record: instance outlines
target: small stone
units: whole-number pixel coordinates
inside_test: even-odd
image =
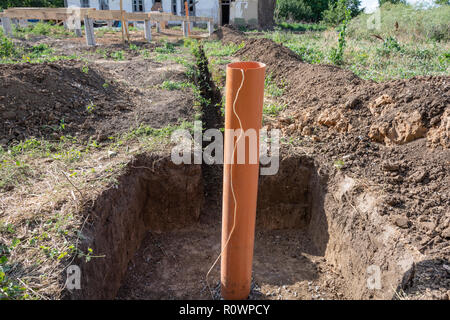
[[[7,111],[3,113],[2,112],[2,117],[7,120],[14,120],[16,117],[16,113],[13,111]]]
[[[445,229],[441,232],[441,237],[447,239],[449,239],[450,237],[450,227],[449,227]]]
[[[400,165],[396,163],[391,163],[387,162],[382,164],[382,169],[385,171],[389,171],[393,172],[394,171],[398,171],[400,169]]]
[[[345,107],[348,108],[352,109],[358,107],[358,106],[361,102],[361,100],[359,96],[351,96],[348,101],[345,103]]]
[[[399,227],[404,229],[409,228],[410,222],[406,217],[400,216],[398,218],[397,216],[394,220],[395,225],[397,225]]]
[[[436,224],[433,222],[421,222],[420,224],[422,228],[428,231],[432,232],[436,228]]]
[[[117,156],[117,152],[113,151],[108,151],[108,157],[111,158]]]
[[[302,135],[307,136],[311,135],[312,134],[312,130],[311,127],[307,126],[305,126],[302,131]]]

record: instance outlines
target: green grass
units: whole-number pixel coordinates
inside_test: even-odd
[[[286,105],[277,103],[271,103],[263,106],[263,114],[265,115],[274,116],[278,116],[286,107]]]
[[[170,42],[166,41],[162,41],[162,46],[160,47],[155,48],[155,52],[163,54],[171,54],[176,52],[176,49],[174,44]]]
[[[394,36],[400,39],[404,42],[411,42],[450,41],[450,6],[446,5],[425,10],[415,8],[409,5],[392,5],[388,3],[381,7],[380,12],[381,19],[380,30],[368,28],[367,21],[371,15],[366,14],[362,14],[354,18],[349,25],[348,29],[348,33],[351,38],[358,40],[371,40],[373,34],[377,34],[385,38],[389,36]],[[398,29],[394,26],[398,23]]]
[[[288,30],[296,32],[315,31],[323,31],[327,29],[327,27],[323,24],[302,23],[298,22],[290,22],[292,23],[286,22],[282,22],[277,25],[277,29],[282,30]]]
[[[274,98],[280,97],[283,95],[285,86],[283,83],[281,86],[277,84],[273,78],[272,74],[267,74],[265,78],[265,93]]]
[[[53,25],[49,23],[43,22],[36,23],[31,23],[26,27],[19,27],[13,26],[13,34],[17,37],[25,38],[31,35],[42,35],[50,37],[59,38],[63,38],[69,36],[73,36],[73,32],[70,31],[64,28],[64,26]]]
[[[178,82],[169,80],[165,80],[160,86],[162,89],[171,91],[176,90],[182,90],[194,86],[190,83],[184,82]]]
[[[112,52],[110,56],[111,56],[111,58],[117,61],[123,61],[124,59],[124,51],[122,50],[117,50],[119,51]]]
[[[220,41],[205,41],[204,43],[203,41],[204,50],[209,59],[209,57],[229,57],[235,54],[237,51],[245,46],[245,42],[238,45],[232,43],[226,44],[224,44]]]
[[[40,44],[29,47],[16,46],[10,39],[0,34],[0,63],[6,64],[23,63],[40,63],[74,59],[79,58],[75,55],[67,56],[55,54],[53,50],[48,45],[44,44]]]
[[[450,42],[448,37],[450,32],[442,32],[450,27],[450,6],[443,6],[439,9],[421,10],[415,10],[411,7],[402,5],[396,6],[388,5],[381,8],[382,18],[381,28],[379,31],[367,29],[367,15],[363,14],[351,20],[348,26],[345,49],[339,65],[343,68],[351,70],[360,77],[364,79],[370,79],[378,82],[396,79],[404,79],[424,75],[450,75]],[[270,32],[266,32],[263,36],[271,39],[289,48],[301,57],[303,61],[313,64],[332,64],[337,61],[333,58],[333,52],[338,44],[338,38],[339,28],[322,31],[308,31],[301,34],[278,30]],[[400,29],[396,31],[394,25],[397,20]],[[378,34],[382,39],[375,38],[372,34]]]

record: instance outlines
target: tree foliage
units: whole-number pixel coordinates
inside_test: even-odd
[[[0,0],[0,8],[7,9],[5,8],[14,7],[64,7],[64,0]]]
[[[335,26],[343,22],[347,15],[350,14],[351,18],[357,15],[362,11],[360,8],[360,1],[348,0],[339,0],[336,2],[330,1],[328,9],[323,12],[323,20],[327,25],[331,25]]]
[[[378,0],[380,6],[381,6],[386,3],[399,4],[406,4],[406,0]]]
[[[331,6],[337,7],[340,0],[277,0],[275,12],[275,17],[278,22],[290,20],[291,21],[312,21],[316,22],[322,19],[323,15],[326,10],[330,10]],[[360,9],[361,0],[344,0],[346,9],[350,9],[352,16],[355,16],[362,11]],[[345,9],[344,14],[345,16]]]

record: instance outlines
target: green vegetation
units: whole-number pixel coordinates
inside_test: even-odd
[[[112,58],[117,61],[121,61],[124,60],[124,52],[123,50],[119,50],[114,52],[110,54],[111,58]]]
[[[165,40],[162,41],[162,46],[160,47],[155,48],[155,52],[165,54],[170,54],[175,53],[176,49],[174,44]]]
[[[404,42],[415,42],[420,45],[422,43],[431,43],[435,41],[444,41],[448,42],[450,39],[450,5],[444,5],[437,8],[433,8],[425,10],[402,4],[394,5],[387,3],[381,7],[381,23],[378,29],[372,29],[368,28],[368,19],[372,16],[368,14],[362,14],[352,20],[348,28],[348,35],[356,40],[369,40],[373,39],[373,34],[379,35],[384,38],[390,36],[396,36]]]
[[[384,3],[399,4],[406,4],[406,0],[378,0],[378,2],[380,6],[386,4]]]
[[[64,0],[1,0],[0,3],[0,8],[7,9],[5,8],[14,7],[64,7]]]
[[[65,29],[64,26],[56,25],[50,23],[44,22],[39,22],[37,23],[31,23],[25,27],[18,27],[14,26],[13,32],[16,37],[22,38],[26,38],[30,35],[40,35],[57,38],[62,38],[74,34],[70,31]]]
[[[323,22],[327,25],[331,26],[335,26],[345,21],[349,21],[352,15],[351,9],[347,5],[346,0],[338,0],[337,3],[330,2],[328,9],[323,12]],[[357,15],[360,12],[356,12]]]
[[[287,106],[283,104],[273,103],[268,103],[270,104],[265,104],[263,107],[263,114],[265,115],[274,116],[278,116],[286,107]]]
[[[339,0],[277,0],[275,12],[275,18],[277,22],[288,21],[310,21],[319,22],[325,14],[330,17],[339,11],[343,12],[342,7],[338,4]],[[361,10],[359,9],[361,2],[360,0],[344,0],[344,6],[350,10],[353,17],[359,14]]]
[[[53,50],[49,46],[45,44],[40,44],[29,47],[16,46],[13,41],[6,37],[0,34],[0,63],[21,63],[25,62],[32,63],[39,63],[63,60],[75,59],[78,57],[75,55],[69,56],[55,55]]]
[[[323,31],[327,29],[327,26],[321,23],[307,23],[295,22],[291,22],[281,21],[283,22],[279,22],[276,28],[278,30],[288,30],[296,32],[315,31]]]
[[[14,241],[11,246],[7,246],[0,241],[0,300],[9,299],[24,299],[29,296],[25,293],[25,288],[13,280],[8,277],[7,274],[12,267],[8,262],[8,257],[10,253],[14,248],[17,244],[17,241]],[[9,233],[15,233],[10,224],[5,226],[0,226],[2,230],[1,230],[0,234],[4,232]]]
[[[316,64],[337,64],[344,68],[349,69],[364,79],[371,79],[379,82],[394,79],[400,79],[423,75],[448,75],[450,66],[450,18],[450,6],[444,5],[438,8],[432,8],[425,10],[402,4],[393,5],[389,3],[381,6],[381,22],[379,30],[369,29],[367,21],[371,16],[363,13],[347,22],[346,30],[341,26],[323,31],[310,31],[300,34],[278,30],[270,32],[266,32],[263,36],[271,39],[289,48],[299,55],[305,62]]]
[[[272,74],[267,74],[265,78],[265,93],[272,97],[276,98],[282,96],[284,92],[284,84],[281,86],[278,85],[274,80]]]
[[[166,80],[159,86],[163,89],[171,91],[176,90],[182,90],[186,88],[192,87],[192,85],[191,83],[183,82],[177,82],[169,80]]]
[[[340,28],[340,30],[338,40],[338,44],[337,48],[332,48],[330,56],[330,60],[335,64],[339,64],[337,65],[343,64],[344,60],[343,59],[344,52],[346,45],[346,31],[350,18],[350,10],[346,9],[343,9],[345,10],[345,14],[344,19]],[[340,0],[339,3],[344,3],[344,1]]]
[[[206,53],[208,57],[229,57],[235,54],[237,51],[245,46],[244,42],[238,45],[234,44],[235,43],[224,44],[220,41],[209,41],[203,43],[205,52]]]

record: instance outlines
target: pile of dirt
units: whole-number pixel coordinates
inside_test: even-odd
[[[88,64],[77,61],[61,61],[56,63],[1,65],[0,86],[0,145],[7,145],[13,142],[27,139],[31,137],[53,139],[58,139],[61,135],[77,137],[82,140],[92,137],[101,141],[111,136],[142,124],[158,128],[176,122],[180,119],[193,114],[191,95],[183,91],[175,93],[156,88],[140,89],[118,78],[114,71],[121,67],[125,69],[125,65],[119,63],[106,67],[93,63]],[[140,63],[136,69],[146,69],[145,63]],[[159,77],[155,83],[162,83],[165,77]]]
[[[424,76],[378,83],[361,79],[351,72],[332,65],[311,65],[303,62],[292,51],[268,39],[236,39],[236,33],[222,30],[224,42],[245,41],[246,46],[235,54],[242,60],[256,60],[267,64],[267,73],[272,75],[278,82],[286,85],[285,93],[278,101],[288,106],[281,114],[267,123],[267,129],[278,128],[289,141],[297,141],[296,148],[313,155],[317,161],[328,166],[335,175],[359,181],[360,186],[353,197],[365,197],[363,189],[378,189],[375,203],[380,219],[388,221],[391,226],[385,226],[403,234],[411,246],[430,260],[438,261],[434,267],[441,270],[450,254],[449,240],[450,236],[450,175],[449,166],[450,152],[449,148],[450,126],[450,76]],[[355,235],[370,229],[362,217],[349,226],[355,242]],[[339,229],[349,221],[343,217],[337,222],[341,227],[330,225],[337,232],[350,232]],[[398,288],[410,292],[416,291],[410,285]],[[441,280],[441,288],[449,288],[448,280]],[[365,236],[361,235],[360,246],[365,240]],[[413,287],[422,281],[417,280]]]
[[[239,43],[240,43],[246,39],[245,34],[232,25],[226,25],[214,31],[212,35],[211,34],[210,39],[215,40],[221,40],[226,43],[228,42]]]

